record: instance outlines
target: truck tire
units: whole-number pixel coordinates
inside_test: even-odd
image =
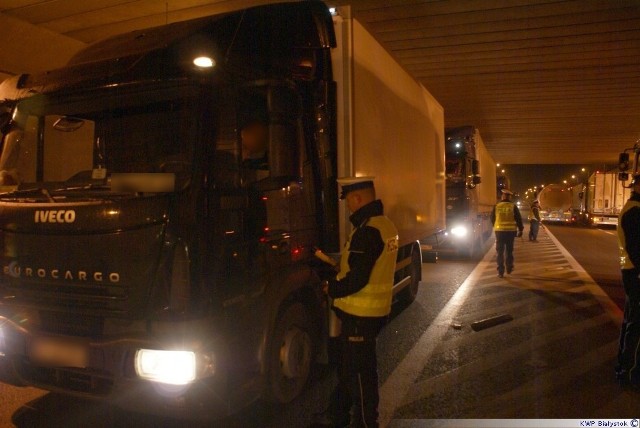
[[[413,302],[416,298],[419,290],[419,286],[421,275],[421,269],[422,269],[420,252],[415,249],[412,251],[410,268],[411,282],[405,289],[400,292],[400,300],[407,305]]]
[[[302,303],[294,302],[282,310],[278,317],[269,346],[267,382],[265,394],[265,399],[270,402],[280,404],[285,404],[290,402],[302,392],[310,376],[314,350],[314,343],[309,315]]]

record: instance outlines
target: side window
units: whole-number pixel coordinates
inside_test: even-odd
[[[27,182],[36,182],[37,143],[36,139],[38,128],[38,117],[34,116],[29,116],[26,120],[23,128],[16,127],[11,127],[6,136],[4,142],[2,154],[0,158],[0,184],[5,185],[12,185]]]
[[[241,151],[242,169],[255,172],[245,172],[247,182],[256,181],[265,178],[269,176],[269,155],[270,127],[266,96],[256,89],[251,91],[247,91],[240,94],[237,110],[237,122],[238,138]]]

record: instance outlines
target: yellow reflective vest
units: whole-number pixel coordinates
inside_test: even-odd
[[[393,223],[385,215],[370,217],[365,225],[378,230],[384,243],[384,249],[376,261],[370,275],[368,283],[356,293],[347,296],[334,299],[334,306],[348,314],[365,317],[380,317],[388,315],[391,310],[392,292],[398,247],[398,232]],[[341,280],[346,276],[350,269],[348,261],[349,257],[351,240],[353,235],[357,229],[354,229],[349,236],[346,246],[341,255],[340,271],[336,279]]]
[[[494,225],[494,231],[517,231],[517,224],[515,219],[514,210],[514,203],[509,201],[500,201],[495,207],[495,213],[496,219]]]
[[[619,248],[620,260],[619,259],[621,269],[631,269],[635,268],[635,267],[629,257],[628,253],[626,249],[626,240],[624,231],[622,225],[622,219],[625,213],[631,209],[635,207],[640,208],[640,202],[632,200],[628,200],[625,204],[622,210],[619,215],[619,219],[618,223],[617,232]]]

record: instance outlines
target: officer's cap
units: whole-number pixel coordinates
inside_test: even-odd
[[[508,189],[503,189],[500,191],[504,194],[511,195],[513,195],[513,192]]]
[[[640,184],[640,174],[635,174],[632,179],[631,181],[631,185],[633,185]]]
[[[365,176],[363,177],[342,177],[337,179],[338,184],[340,184],[342,189],[340,199],[345,199],[347,194],[352,191],[368,188],[374,188],[374,177],[370,176]]]

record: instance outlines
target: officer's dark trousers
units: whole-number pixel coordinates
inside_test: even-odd
[[[514,240],[516,236],[516,231],[496,231],[495,234],[496,238],[497,266],[498,273],[503,274],[505,270],[505,264],[508,271],[512,270],[514,266],[514,259],[513,254]]]
[[[624,314],[619,344],[618,363],[617,371],[619,378],[629,381],[634,384],[640,385],[640,288],[639,269],[622,269],[622,279],[626,297],[625,302]]]
[[[540,227],[539,221],[535,220],[530,220],[529,239],[530,240],[537,240],[538,230],[539,232],[539,225]]]
[[[377,428],[379,394],[376,349],[376,337],[386,322],[386,318],[365,318],[348,316],[342,319],[342,329],[339,342],[338,371],[338,384],[331,397],[329,410],[335,421],[350,420],[353,427]]]

